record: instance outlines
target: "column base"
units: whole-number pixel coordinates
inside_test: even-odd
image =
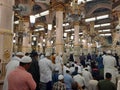
[[[26,53],[27,52],[31,52],[32,50],[31,46],[22,46],[22,52]]]
[[[0,43],[1,41],[0,50],[0,56],[2,68],[0,76],[0,80],[3,79],[6,73],[6,68],[5,70],[6,65],[9,61],[12,55],[13,45],[13,33],[10,31],[12,30],[0,29]]]
[[[83,52],[86,56],[88,53],[88,49],[83,48],[82,50],[82,54]]]
[[[115,48],[116,50],[116,52],[119,56],[120,54],[120,45]]]

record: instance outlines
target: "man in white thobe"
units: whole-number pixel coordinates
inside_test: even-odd
[[[63,74],[63,59],[62,58],[63,54],[61,53],[60,52],[58,56],[56,56],[55,62],[56,68],[59,68],[59,74]]]
[[[78,70],[78,74],[74,76],[73,75],[73,80],[76,81],[79,85],[80,86],[81,86],[83,90],[85,89],[86,83],[85,79],[82,75],[82,74],[81,70]]]
[[[10,72],[14,70],[18,65],[19,67],[19,61],[20,63],[21,59],[24,55],[25,54],[21,52],[17,52],[19,53],[15,53],[17,54],[13,57],[12,58],[8,63],[6,66],[6,73],[3,86],[3,90],[8,90],[8,81],[7,77]]]
[[[98,82],[97,80],[91,80],[89,81],[88,90],[98,90],[97,86]]]
[[[87,69],[83,69],[82,74],[85,79],[87,89],[89,85],[89,81],[92,80],[93,80],[93,78],[91,74]]]
[[[106,57],[105,55],[103,59],[104,71],[104,77],[105,79],[105,74],[108,72],[112,74],[112,78],[111,81],[115,84],[116,83],[116,79],[118,72],[117,68],[115,68],[116,64],[116,62],[115,58],[111,55],[111,51],[109,50],[108,49],[107,53]]]
[[[40,72],[39,70],[40,74],[40,90],[51,90],[52,88],[52,72],[54,69],[54,65],[50,59],[50,54],[48,51],[45,56],[45,57],[40,60],[39,61],[38,66],[39,64],[39,68]]]

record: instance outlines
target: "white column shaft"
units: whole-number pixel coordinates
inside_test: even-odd
[[[75,37],[74,35],[75,39],[74,45],[79,45],[79,25],[75,25],[74,27],[75,31],[74,30]]]
[[[63,11],[56,11],[56,51],[57,53],[62,52],[63,52],[63,25],[62,27],[63,21]]]

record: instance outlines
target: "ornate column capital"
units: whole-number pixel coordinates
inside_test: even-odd
[[[120,11],[114,11],[113,10],[112,15],[116,17],[120,17]]]
[[[63,2],[55,2],[52,4],[52,8],[56,10],[57,11],[64,11],[64,7],[65,7]]]
[[[93,20],[91,23],[90,21],[90,26],[93,27],[95,23]]]
[[[74,26],[77,25],[79,26],[80,22],[79,21],[75,21],[73,22]]]
[[[38,25],[45,26],[46,24],[42,22],[36,22],[35,25],[36,28]]]

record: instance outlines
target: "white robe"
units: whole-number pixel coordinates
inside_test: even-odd
[[[93,78],[90,72],[83,69],[82,74],[85,79],[86,85],[87,88],[89,85],[89,81],[92,80],[93,80]]]
[[[78,74],[74,76],[73,77],[74,81],[76,81],[81,87],[86,86],[86,82],[84,77]]]
[[[59,74],[63,74],[63,69],[62,64],[63,66],[63,60],[61,56],[57,56],[55,60],[55,64],[56,68],[59,68]]]
[[[110,80],[114,83],[116,83],[116,79],[118,72],[119,71],[115,68],[116,64],[116,61],[114,57],[109,55],[105,55],[107,56],[104,56],[103,60],[104,70],[104,77],[105,79],[105,74],[108,72],[112,74],[112,79]]]
[[[52,72],[54,69],[54,65],[51,60],[45,57],[46,58],[44,58],[38,61],[40,62],[38,62],[40,73],[40,82],[47,83],[50,81],[52,81]]]
[[[88,90],[98,90],[97,86],[98,82],[97,80],[90,80],[89,83]]]
[[[120,79],[117,84],[117,90],[120,90]]]
[[[21,59],[18,57],[14,56],[11,60],[6,66],[6,73],[3,86],[3,90],[8,90],[8,82],[7,78],[8,74],[12,71],[18,66],[19,66],[19,63]]]

